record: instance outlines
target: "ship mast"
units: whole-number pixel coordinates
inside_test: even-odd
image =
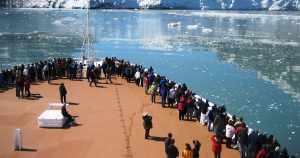
[[[83,45],[82,45],[80,58],[82,59],[82,63],[84,63],[84,59],[87,59],[87,63],[90,62],[94,62],[95,55],[94,52],[92,42],[93,44],[92,39],[90,31],[90,10],[89,12],[90,4],[90,0],[87,0],[86,3],[87,18],[86,25],[86,33],[84,37]]]

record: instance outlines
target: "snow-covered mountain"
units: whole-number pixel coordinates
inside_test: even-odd
[[[300,0],[90,0],[90,4],[91,8],[114,8],[125,9],[123,8],[131,9],[135,8],[140,9],[183,9],[206,10],[300,10]],[[38,8],[85,8],[86,4],[86,0],[14,0],[12,5],[13,7]]]

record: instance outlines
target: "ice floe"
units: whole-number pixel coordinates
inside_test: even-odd
[[[187,25],[187,29],[190,30],[195,30],[199,28],[199,26],[197,25]]]
[[[213,32],[213,30],[209,28],[203,28],[202,31],[204,33],[209,33]]]
[[[182,26],[181,22],[176,22],[174,23],[169,23],[168,26],[169,29],[181,29]]]

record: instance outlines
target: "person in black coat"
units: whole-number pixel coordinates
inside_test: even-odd
[[[92,70],[90,74],[90,84],[89,84],[91,87],[92,83],[94,83],[94,84],[97,88],[96,77],[94,70]]]
[[[168,153],[168,148],[171,144],[172,137],[172,133],[168,133],[168,136],[165,141],[165,151],[167,155]]]
[[[199,158],[199,152],[201,145],[201,143],[197,140],[193,140],[194,147],[193,150],[193,158]]]
[[[66,104],[64,103],[61,109],[61,112],[63,116],[67,118],[66,124],[67,123],[73,123],[74,122],[72,117],[68,112],[66,109]]]
[[[151,136],[149,135],[150,133],[150,129],[153,128],[152,121],[152,115],[151,115],[146,112],[144,112],[143,115],[143,124],[145,131],[145,139],[147,139]]]
[[[167,151],[167,158],[175,158],[179,156],[179,152],[177,147],[174,145],[175,141],[174,139],[171,139],[170,143],[171,143],[168,148]]]
[[[60,95],[61,103],[66,103],[66,97],[67,91],[64,85],[64,83],[61,83],[60,88],[59,86]]]

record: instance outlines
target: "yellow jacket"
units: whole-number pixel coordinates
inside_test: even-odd
[[[193,151],[192,150],[188,150],[184,149],[182,153],[182,157],[185,158],[192,158],[193,156]]]

